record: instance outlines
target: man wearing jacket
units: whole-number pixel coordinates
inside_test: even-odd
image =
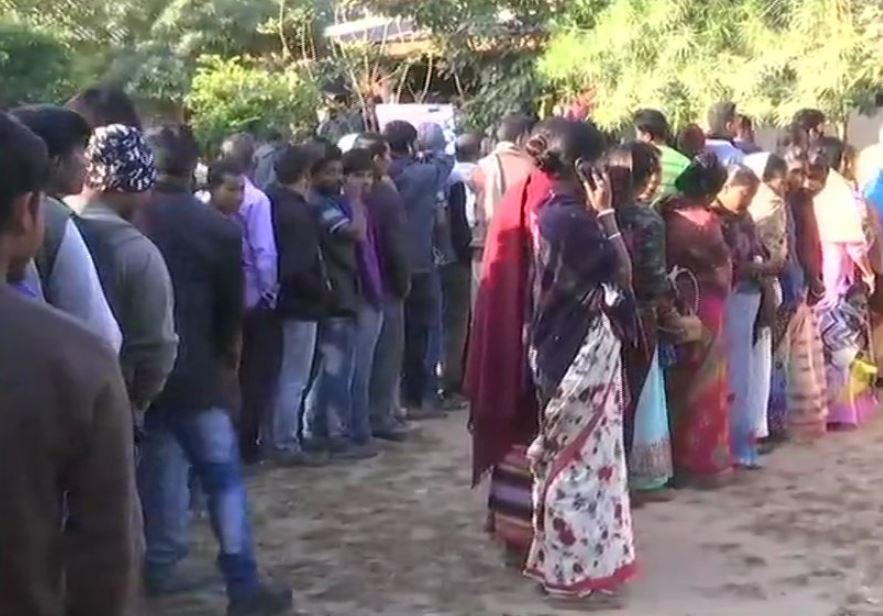
[[[106,616],[128,616],[136,612],[141,528],[137,495],[135,491],[131,411],[116,355],[97,337],[73,319],[57,311],[24,298],[4,284],[0,288],[0,482],[4,490],[0,508],[0,614],[42,616],[65,614],[100,614]],[[0,279],[20,280],[25,265],[34,257],[43,238],[41,195],[51,167],[45,143],[21,124],[0,112]]]
[[[444,191],[454,164],[453,158],[446,155],[440,146],[431,151],[417,152],[418,133],[416,128],[407,122],[395,121],[389,123],[383,131],[390,147],[392,156],[390,175],[403,201],[407,219],[409,242],[409,264],[411,271],[411,289],[405,303],[405,344],[403,378],[403,401],[410,419],[422,419],[445,415],[441,411],[425,404],[431,377],[427,361],[431,330],[438,320],[440,301],[433,247],[436,228],[445,215],[439,208],[439,194]]]
[[[176,564],[187,554],[187,501],[179,496],[186,493],[191,466],[207,498],[209,513],[220,548],[218,564],[226,581],[230,616],[279,614],[291,606],[290,589],[270,589],[259,579],[235,431],[229,413],[223,379],[237,367],[242,315],[241,233],[236,224],[197,200],[192,193],[192,179],[198,156],[197,146],[187,126],[157,128],[148,135],[160,174],[156,190],[140,221],[143,231],[153,240],[167,263],[176,294],[175,315],[181,342],[181,355],[163,390],[145,416],[145,436],[139,478],[145,518],[147,588],[156,595],[172,591],[181,580],[175,573]]]

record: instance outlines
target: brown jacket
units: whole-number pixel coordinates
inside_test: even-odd
[[[131,413],[117,358],[103,342],[60,312],[24,298],[5,285],[0,285],[0,500],[0,616],[129,616],[136,613],[135,602],[140,556],[140,516],[135,488]]]

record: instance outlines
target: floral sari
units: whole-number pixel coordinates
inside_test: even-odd
[[[620,339],[614,330],[633,331],[634,315],[627,304],[619,311],[614,300],[621,296],[609,285],[616,262],[616,255],[594,216],[576,198],[557,192],[541,211],[537,221],[535,260],[534,315],[531,327],[531,364],[541,403],[541,429],[527,453],[534,476],[534,536],[524,573],[540,582],[549,594],[578,597],[616,588],[636,571],[622,426],[624,404]]]

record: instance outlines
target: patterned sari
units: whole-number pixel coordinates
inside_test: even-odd
[[[665,252],[665,224],[660,214],[650,207],[638,202],[620,207],[616,215],[632,261],[633,287],[638,305],[640,328],[637,344],[623,347],[624,374],[629,394],[625,412],[625,441],[629,471],[629,482],[631,490],[648,491],[663,488],[673,475],[667,404],[664,382],[658,356],[658,341],[660,314],[664,317],[670,307],[671,286],[667,276]]]
[[[540,582],[550,594],[586,596],[595,591],[615,589],[635,572],[635,557],[625,459],[622,443],[622,378],[619,342],[606,315],[601,314],[593,323],[584,343],[553,397],[544,408],[542,432],[527,453],[534,473],[535,536],[526,565],[526,574]]]
[[[687,307],[698,307],[697,314],[706,329],[702,340],[676,347],[674,357],[668,359],[666,376],[675,476],[680,479],[715,480],[733,469],[729,441],[729,390],[727,360],[723,334],[727,298],[731,288],[732,266],[718,217],[706,207],[679,196],[663,204],[662,212],[666,223],[666,249],[669,268],[681,268],[690,275],[678,277],[678,293]],[[694,278],[699,296],[689,281]]]
[[[783,302],[778,312],[773,337],[773,371],[768,418],[770,437],[780,441],[790,435],[799,440],[814,439],[825,433],[828,410],[823,349],[817,316],[808,303],[809,287],[821,288],[821,249],[818,242],[818,232],[811,199],[802,189],[788,194],[788,262],[780,278],[783,294]]]
[[[824,346],[829,410],[828,423],[835,426],[853,428],[866,423],[876,407],[877,399],[873,384],[876,378],[876,368],[867,361],[868,339],[869,332],[866,300],[855,288],[833,307],[819,306],[821,335]]]
[[[734,287],[728,298],[725,322],[725,332],[732,403],[730,407],[730,443],[734,461],[738,466],[757,467],[759,459],[756,439],[767,434],[766,411],[769,399],[771,370],[771,339],[769,328],[763,328],[755,335],[763,292],[758,278],[740,273],[743,267],[763,257],[764,249],[751,216],[747,213],[735,214],[718,206],[717,211],[730,252],[734,270]]]
[[[581,598],[598,591],[612,590],[632,576],[636,568],[622,427],[623,405],[621,345],[613,326],[633,332],[634,314],[615,306],[615,299],[622,296],[608,286],[617,263],[614,250],[601,231],[595,216],[576,198],[557,192],[541,210],[537,222],[535,258],[534,315],[530,331],[531,363],[541,403],[541,430],[527,452],[534,478],[534,536],[524,573],[540,582],[549,594]]]

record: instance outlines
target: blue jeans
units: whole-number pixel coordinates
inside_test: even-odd
[[[384,299],[382,325],[375,349],[370,386],[370,403],[371,407],[370,420],[372,429],[376,432],[388,429],[393,425],[394,413],[397,407],[398,391],[401,379],[401,372],[404,350],[404,307],[403,300],[387,295]]]
[[[321,321],[318,325],[316,378],[307,400],[304,425],[304,436],[312,440],[338,439],[343,435],[343,426],[352,413],[352,402],[351,387],[355,366],[356,323],[354,319],[346,318],[329,318]]]
[[[228,413],[219,408],[204,410],[151,410],[146,414],[140,464],[138,469],[139,489],[143,508],[146,545],[146,575],[169,575],[174,567],[188,553],[189,497],[188,477],[191,464],[208,502],[208,510],[214,533],[220,545],[218,565],[225,579],[229,597],[250,593],[258,583],[258,579],[245,486],[242,478],[236,433]]]
[[[352,400],[351,413],[346,424],[348,436],[355,444],[364,444],[371,440],[372,435],[371,424],[370,386],[375,353],[383,322],[383,314],[380,310],[365,301],[361,307],[357,318],[356,329],[355,362],[351,387]]]
[[[318,326],[316,322],[289,320],[284,320],[282,324],[283,346],[278,392],[275,408],[266,416],[262,430],[262,443],[264,450],[272,453],[297,452],[301,451],[300,433],[305,395],[309,387],[316,350]]]

